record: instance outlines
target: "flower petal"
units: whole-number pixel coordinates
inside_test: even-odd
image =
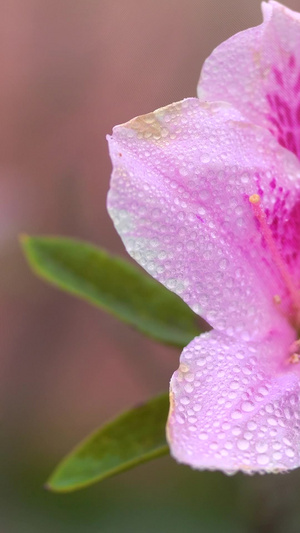
[[[293,11],[276,2],[262,3],[264,21],[260,26],[248,29],[235,35],[216,48],[204,64],[198,87],[199,98],[205,100],[220,100],[229,102],[239,109],[245,116],[253,122],[269,129],[277,139],[280,144],[300,156],[300,14]]]
[[[300,466],[300,394],[299,369],[296,364],[292,370],[289,362],[285,368],[280,362],[286,356],[291,338],[287,331],[276,332],[263,342],[257,343],[237,341],[213,330],[195,339],[182,351],[180,368],[172,377],[170,390],[171,406],[168,424],[168,438],[172,455],[179,461],[199,469],[219,469],[229,472],[242,471],[247,473],[280,471],[289,470]]]
[[[282,194],[288,188],[292,199],[299,165],[295,157],[280,146],[267,130],[247,123],[238,111],[225,104],[202,103],[195,99],[187,99],[131,121],[114,129],[113,136],[109,138],[110,152],[114,167],[108,201],[109,212],[128,251],[150,274],[179,295],[214,327],[230,334],[240,334],[244,339],[264,337],[283,320],[273,304],[273,296],[284,291],[281,277],[274,266],[268,249],[264,248],[248,196],[258,192],[264,194],[265,207],[274,203],[274,192],[269,185],[275,175]]]

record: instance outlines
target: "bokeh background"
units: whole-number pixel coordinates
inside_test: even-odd
[[[215,46],[236,32],[261,22],[260,0],[100,0],[0,0],[0,314],[0,419],[1,423],[0,508],[0,529],[1,533],[185,532],[300,532],[299,492],[300,472],[282,476],[227,477],[220,473],[194,472],[166,457],[81,492],[68,495],[56,495],[43,490],[43,484],[61,457],[86,434],[123,409],[167,389],[170,376],[178,364],[178,351],[153,343],[111,317],[44,284],[29,272],[18,243],[18,233],[67,235],[85,239],[127,256],[106,212],[105,201],[111,169],[105,138],[114,125],[195,93],[201,65]],[[289,0],[289,7],[300,11],[300,0]]]

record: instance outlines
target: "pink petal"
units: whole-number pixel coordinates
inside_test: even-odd
[[[214,327],[230,335],[239,334],[244,340],[264,337],[270,330],[279,326],[283,319],[274,306],[273,296],[284,293],[285,288],[268,249],[264,247],[248,196],[258,192],[263,195],[264,207],[274,208],[274,191],[271,185],[275,175],[285,209],[291,209],[295,202],[296,183],[300,183],[299,164],[295,156],[280,146],[268,131],[245,122],[241,114],[226,104],[201,103],[196,99],[187,99],[131,121],[114,129],[113,136],[109,138],[110,152],[114,167],[108,201],[109,211],[129,253],[155,278],[179,295]]]
[[[257,343],[237,341],[221,333],[213,331],[196,338],[182,351],[180,368],[172,377],[170,390],[171,406],[168,424],[168,438],[172,455],[179,461],[198,469],[219,469],[229,472],[242,471],[247,473],[254,472],[268,472],[289,470],[300,466],[300,395],[299,366],[287,364],[288,350],[291,339],[291,332],[281,330],[269,336],[265,341]]]
[[[198,88],[199,98],[203,100],[220,100],[229,102],[239,109],[250,121],[268,128],[274,135],[280,143],[300,157],[300,14],[293,11],[276,2],[262,3],[264,21],[260,26],[252,28],[237,34],[217,47],[204,64]]]

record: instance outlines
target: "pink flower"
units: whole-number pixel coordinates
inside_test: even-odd
[[[273,1],[262,4],[264,22],[259,26],[237,34],[217,48],[204,64],[198,88],[199,99],[190,98],[137,118],[115,128],[109,142],[114,169],[108,200],[109,211],[129,253],[153,276],[181,297],[194,310],[210,323],[214,330],[194,339],[182,352],[179,368],[171,379],[171,405],[167,431],[172,455],[179,461],[199,469],[220,469],[224,471],[263,472],[286,471],[300,466],[300,202],[300,15]]]

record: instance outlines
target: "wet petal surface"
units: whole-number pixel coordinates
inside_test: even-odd
[[[283,332],[271,335],[263,343],[243,343],[214,331],[195,339],[182,351],[180,369],[173,376],[171,382],[171,407],[168,424],[168,437],[172,455],[179,461],[200,469],[221,469],[228,472],[240,470],[247,473],[280,471],[296,468],[300,463],[300,403],[299,368],[278,363],[277,355],[281,353],[281,360],[286,360],[289,343],[289,335]],[[273,366],[269,367],[269,361],[273,361]]]
[[[203,100],[223,100],[232,104],[254,123],[261,125],[269,129],[281,145],[300,157],[300,14],[295,12],[276,2],[262,3],[264,21],[260,26],[248,29],[235,35],[216,48],[204,64],[198,87],[199,98]]]
[[[295,193],[289,194],[300,167],[294,155],[282,148],[268,131],[247,123],[238,111],[225,104],[204,104],[195,99],[187,99],[115,128],[110,142],[110,151],[114,167],[108,202],[108,209],[129,253],[153,276],[184,299],[193,309],[204,317],[213,327],[231,334],[240,334],[244,340],[263,337],[280,324],[282,317],[273,302],[274,295],[284,296],[285,287],[261,235],[249,201],[249,196],[258,192],[263,195],[264,208],[274,208],[274,190],[272,183],[275,175],[285,210],[295,206]],[[278,235],[281,227],[279,222],[277,226]]]

